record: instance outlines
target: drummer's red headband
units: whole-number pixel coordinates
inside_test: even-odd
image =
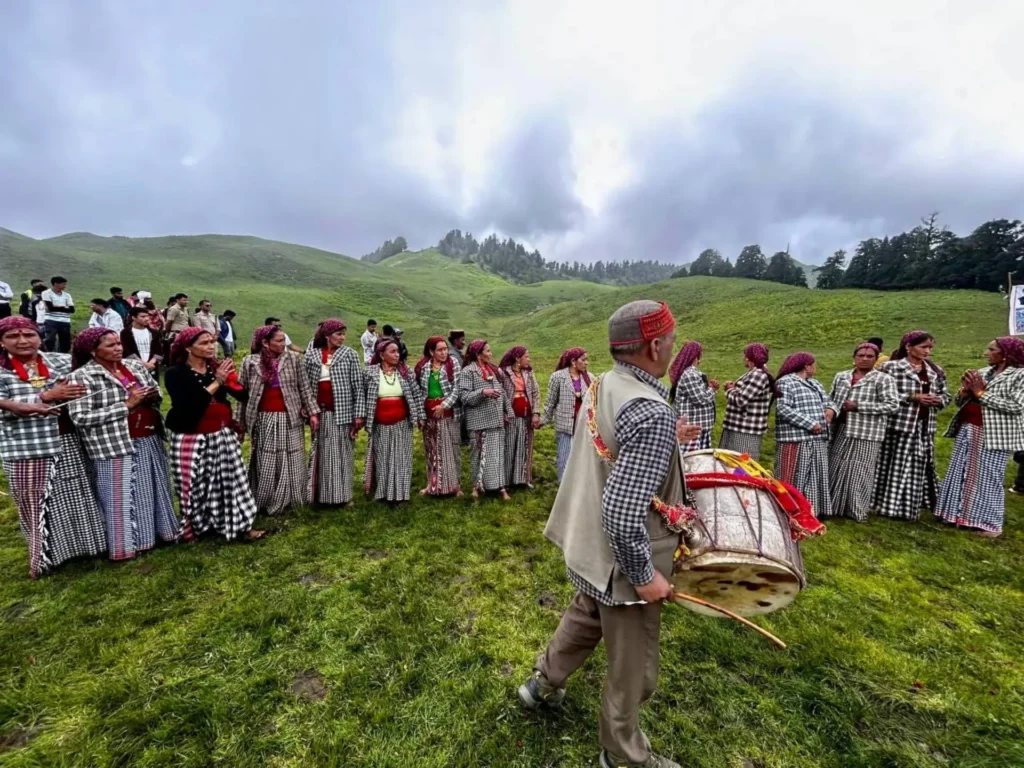
[[[664,336],[675,328],[676,322],[666,302],[659,302],[660,308],[655,311],[637,318],[641,338],[625,339],[610,342],[610,346],[614,347],[652,341]]]

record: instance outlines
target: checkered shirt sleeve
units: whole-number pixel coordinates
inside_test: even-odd
[[[620,409],[615,421],[615,434],[619,447],[618,455],[603,492],[602,524],[617,563],[632,584],[648,584],[654,577],[650,540],[646,525],[652,497],[658,493],[672,460],[676,460],[678,448],[675,432],[675,415],[667,403],[637,399],[629,402]],[[667,396],[660,382],[643,373],[646,383],[653,382]]]
[[[1001,374],[993,376],[990,366],[978,372],[989,381],[979,401],[982,407],[983,427],[983,441],[985,449],[999,451],[1017,451],[1024,450],[1024,369],[1016,368],[1005,369]],[[960,414],[959,411],[952,421],[946,433],[946,437],[955,437],[960,428]],[[958,404],[964,405],[969,401],[970,397],[957,397]]]
[[[453,410],[455,420],[459,421],[462,417],[462,410],[460,401],[458,384],[461,371],[461,366],[457,359],[453,357],[453,380],[449,381],[446,371],[441,368],[439,379],[443,397],[442,405],[447,409]],[[430,378],[432,370],[431,365],[427,364],[422,368],[417,382],[421,393],[425,401],[429,387]]]
[[[853,369],[837,373],[833,380],[830,398],[840,409],[847,400],[857,403],[857,410],[843,412],[841,417],[844,437],[873,442],[880,442],[884,440],[889,418],[899,410],[900,405],[895,380],[890,376],[877,370],[870,371],[854,387],[852,383]],[[835,428],[839,423],[838,419],[832,423]]]
[[[715,392],[708,383],[707,376],[696,367],[689,367],[681,374],[677,383],[673,404],[677,415],[686,417],[689,423],[706,429],[714,427],[716,417]]]
[[[890,419],[888,428],[903,433],[912,433],[918,429],[918,420],[919,406],[912,398],[923,391],[918,375],[906,359],[884,362],[880,370],[894,378],[900,403],[899,409]],[[953,400],[947,388],[946,378],[939,376],[928,366],[926,369],[930,384],[930,393],[939,396],[942,402],[938,408],[927,408],[927,435],[934,436],[937,431],[937,414]]]
[[[781,442],[803,442],[817,440],[828,440],[828,431],[824,413],[828,409],[837,410],[819,382],[815,379],[803,379],[795,374],[790,374],[776,382],[778,393],[776,423],[776,441]],[[812,431],[817,424],[822,428],[817,436]]]
[[[764,371],[754,367],[735,382],[735,387],[726,394],[727,406],[722,428],[736,432],[761,435],[767,430],[772,395],[770,379]]]
[[[0,443],[0,456],[7,462],[58,455],[61,451],[57,416],[20,417],[10,412],[0,410],[2,422],[2,439]],[[42,403],[41,394],[70,373],[70,356],[61,354],[42,354],[42,358],[49,372],[47,384],[42,388],[37,388],[26,382],[21,381],[13,371],[0,369],[0,400],[9,400],[20,403]]]
[[[68,407],[70,416],[79,431],[83,446],[90,459],[102,460],[132,455],[133,447],[128,427],[127,390],[106,373],[100,365],[94,361],[87,364],[70,375],[69,382],[85,385],[91,397],[71,402]],[[158,403],[162,396],[155,381],[140,361],[127,359],[122,361],[143,387],[156,387],[157,395],[152,404]]]

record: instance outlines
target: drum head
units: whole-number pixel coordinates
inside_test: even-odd
[[[767,614],[784,607],[794,600],[802,586],[799,576],[790,568],[770,561],[754,562],[742,562],[716,561],[698,557],[696,562],[686,563],[673,576],[673,584],[678,590],[716,604],[744,617]],[[720,613],[686,601],[683,606],[703,615],[722,617]]]

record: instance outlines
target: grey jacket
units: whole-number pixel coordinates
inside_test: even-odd
[[[493,429],[503,429],[505,425],[505,418],[511,419],[514,415],[508,398],[497,375],[484,379],[480,368],[475,362],[462,369],[459,378],[460,398],[464,408],[466,427],[468,431],[477,431]],[[485,397],[482,392],[487,389],[496,389],[500,396],[496,398]]]

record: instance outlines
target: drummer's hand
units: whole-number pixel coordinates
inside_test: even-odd
[[[659,571],[655,571],[654,579],[646,585],[636,585],[634,587],[640,598],[649,603],[652,603],[671,598],[673,594],[673,590],[670,583]]]
[[[689,424],[687,418],[683,417],[677,420],[676,429],[677,441],[680,443],[688,443],[698,438],[701,432],[701,427],[698,425]]]

